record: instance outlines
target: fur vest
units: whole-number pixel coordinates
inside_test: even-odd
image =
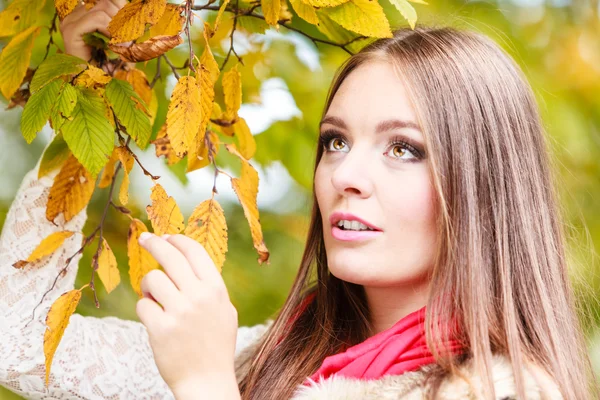
[[[299,385],[290,400],[373,400],[377,399],[388,400],[419,400],[425,398],[428,388],[425,378],[430,365],[417,370],[399,375],[388,375],[376,380],[362,380],[351,378],[332,376],[318,383],[313,383],[309,386]],[[460,373],[468,379],[457,376],[448,377],[442,382],[437,399],[442,400],[454,400],[477,399],[477,393],[482,393],[482,383],[480,377],[475,373],[471,363],[467,362],[460,367]],[[563,400],[556,383],[547,374],[537,367],[530,365],[523,371],[526,400]],[[516,386],[514,381],[513,372],[509,359],[502,355],[494,355],[492,361],[492,377],[495,389],[496,400],[516,400]],[[240,364],[252,354],[260,335],[254,343],[250,343],[238,352],[235,359],[236,374],[239,380],[247,371],[241,368]]]

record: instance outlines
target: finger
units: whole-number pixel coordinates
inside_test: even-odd
[[[191,286],[194,281],[198,279],[195,275],[185,256],[175,247],[165,240],[155,235],[150,233],[148,237],[139,241],[142,247],[149,251],[152,255],[164,269],[166,273],[175,284],[179,290],[184,291]]]
[[[93,32],[97,30],[105,35],[105,36],[110,37],[110,33],[108,30],[108,25],[112,18],[106,11],[102,10],[96,10],[94,11],[90,11],[79,20],[77,24],[72,27],[74,34],[81,36],[86,33]]]
[[[172,310],[176,308],[183,299],[182,298],[181,294],[167,275],[162,271],[157,269],[149,272],[142,278],[141,285],[141,289],[143,296],[150,299],[154,299],[163,306],[165,310]]]
[[[117,6],[119,9],[123,7],[127,4],[127,0],[110,0],[113,4]]]
[[[224,285],[222,277],[211,258],[204,247],[196,241],[182,234],[176,234],[167,238],[167,241],[179,250],[186,258],[198,278],[210,283],[217,285]]]
[[[161,307],[153,301],[145,297],[138,300],[136,304],[136,313],[141,321],[146,327],[148,331],[153,331],[160,324],[164,317],[165,313]]]
[[[61,27],[63,27],[74,22],[79,20],[82,16],[86,14],[87,10],[83,4],[78,4],[71,13],[68,14],[61,22]]]

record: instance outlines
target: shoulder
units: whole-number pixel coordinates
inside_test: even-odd
[[[410,400],[423,399],[429,388],[426,382],[426,378],[431,366],[426,366],[419,370],[395,376],[386,376],[377,380],[361,380],[334,376],[319,383],[314,383],[310,386],[299,386],[293,398],[295,400],[344,399],[399,399]],[[459,369],[463,377],[453,376],[442,381],[438,396],[439,400],[455,400],[478,397],[474,394],[482,387],[481,380],[470,363],[466,363]],[[523,370],[525,382],[526,400],[557,400],[561,399],[556,383],[545,373],[541,369],[531,366]],[[496,400],[516,400],[516,388],[512,369],[508,358],[500,355],[494,355],[492,361],[492,377],[496,393]]]

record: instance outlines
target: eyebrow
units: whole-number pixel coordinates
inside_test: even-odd
[[[378,133],[387,131],[395,129],[407,128],[411,128],[421,132],[419,125],[411,121],[400,120],[396,119],[391,119],[389,120],[385,120],[378,123],[375,130],[377,134]],[[335,125],[343,129],[349,129],[345,123],[341,118],[333,116],[326,116],[320,123],[320,127],[324,124],[328,124]]]

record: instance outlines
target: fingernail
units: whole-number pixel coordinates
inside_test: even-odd
[[[142,243],[150,237],[152,236],[152,234],[148,232],[142,232],[139,237],[139,242]]]
[[[165,234],[161,236],[161,237],[166,240],[173,235],[170,234]]]

